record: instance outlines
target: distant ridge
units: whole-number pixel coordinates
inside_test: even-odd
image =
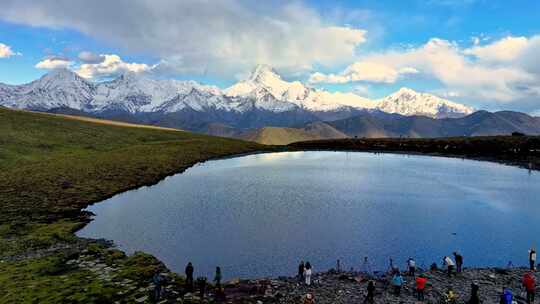
[[[346,137],[371,138],[429,138],[473,136],[510,135],[515,132],[531,135],[540,135],[540,119],[523,113],[508,111],[502,111],[493,113],[485,111],[479,111],[470,115],[460,118],[435,119],[423,116],[404,116],[397,114],[390,114],[382,112],[366,113],[345,119],[327,122],[318,122],[295,129],[298,131],[287,130],[295,135],[294,140],[301,141],[316,139],[333,139]],[[287,140],[278,140],[284,137],[269,140],[267,135],[263,136],[248,138],[261,143],[288,144],[293,137]],[[335,130],[337,133],[328,133],[323,130]],[[319,126],[321,131],[317,131],[313,126]],[[274,134],[279,131],[273,130]]]

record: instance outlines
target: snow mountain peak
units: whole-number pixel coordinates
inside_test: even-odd
[[[418,115],[427,116],[435,118],[459,117],[470,114],[474,111],[474,109],[427,93],[420,93],[408,88],[402,87],[396,92],[386,97],[379,100],[377,107],[381,111],[389,113],[396,113],[407,116]]]
[[[255,67],[252,72],[249,78],[250,81],[257,82],[264,82],[265,80],[276,79],[280,79],[281,81],[281,77],[271,66],[263,64],[260,64]]]
[[[331,92],[321,89],[313,89],[298,81],[287,82],[268,65],[258,65],[248,78],[235,84],[223,91],[214,86],[203,85],[194,81],[166,80],[158,80],[143,74],[125,73],[112,80],[101,82],[90,82],[68,69],[57,69],[30,83],[16,86],[0,85],[0,105],[19,109],[50,110],[61,108],[75,109],[89,113],[174,113],[189,111],[208,114],[210,119],[218,111],[239,115],[253,110],[276,114],[281,113],[302,113],[308,117],[343,118],[365,110],[377,110],[405,115],[423,115],[438,118],[463,116],[472,112],[471,108],[431,95],[404,88],[380,100],[371,100],[352,93]]]

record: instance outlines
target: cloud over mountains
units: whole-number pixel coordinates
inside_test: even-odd
[[[190,0],[176,1],[154,0],[82,1],[60,0],[34,0],[24,1],[6,0],[2,2],[1,18],[15,23],[41,27],[74,29],[87,35],[136,52],[147,53],[160,57],[170,70],[234,74],[262,63],[269,64],[280,69],[309,69],[315,64],[328,65],[352,59],[356,47],[366,40],[364,30],[347,26],[341,26],[325,21],[317,11],[299,2],[285,2],[273,3],[236,0],[220,0],[206,1]]]

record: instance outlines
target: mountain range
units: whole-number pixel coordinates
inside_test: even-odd
[[[79,115],[171,127],[222,136],[237,137],[261,141],[260,138],[282,138],[279,143],[293,139],[335,138],[353,136],[408,136],[421,137],[428,136],[477,135],[525,131],[536,134],[538,120],[529,116],[530,120],[516,115],[509,117],[509,112],[499,113],[475,112],[472,108],[429,94],[416,92],[406,87],[382,99],[372,100],[353,93],[333,92],[312,88],[298,81],[287,82],[269,66],[261,65],[255,68],[249,77],[223,90],[218,87],[200,84],[194,81],[158,80],[140,74],[126,73],[113,80],[98,82],[91,82],[67,69],[57,69],[28,84],[18,85],[0,84],[0,105],[11,108]],[[490,116],[480,120],[485,115]],[[277,140],[262,140],[273,142]]]
[[[341,120],[326,122],[314,122],[299,128],[263,128],[247,132],[238,136],[245,139],[267,144],[287,144],[298,141],[322,139],[330,139],[354,137],[363,138],[389,138],[393,137],[420,138],[452,137],[467,136],[509,135],[515,132],[532,135],[540,135],[540,118],[517,112],[503,111],[493,113],[486,111],[478,111],[465,117],[437,119],[423,116],[406,116],[381,112],[373,113],[365,113]]]

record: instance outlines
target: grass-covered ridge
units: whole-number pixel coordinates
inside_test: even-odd
[[[58,116],[0,109],[0,192],[0,224],[11,223],[20,220],[25,222],[29,219],[50,222],[59,219],[78,215],[80,209],[91,203],[128,189],[155,182],[167,175],[180,171],[193,164],[210,158],[253,151],[261,149],[260,145],[241,141],[194,134],[186,132],[99,124]]]

